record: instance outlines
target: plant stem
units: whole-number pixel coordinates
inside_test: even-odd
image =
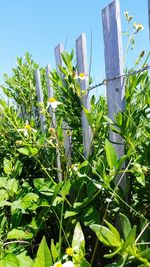
[[[63,229],[62,225],[63,221],[64,207],[64,198],[63,198],[61,210],[60,222],[59,237],[59,260],[61,257],[61,253],[62,239],[62,227]]]

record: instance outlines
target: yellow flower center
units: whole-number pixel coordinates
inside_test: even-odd
[[[138,27],[139,31],[141,29],[143,29],[143,25],[141,24],[139,24]]]
[[[25,129],[30,130],[31,130],[31,126],[28,124],[26,124],[25,127]]]
[[[52,103],[56,101],[56,99],[52,97],[51,96],[48,100],[48,102]]]
[[[53,266],[56,267],[61,267],[64,266],[60,263],[57,263]]]
[[[141,24],[137,24],[135,21],[134,25],[134,29],[135,28],[137,32],[144,29],[144,26]]]
[[[69,256],[72,256],[73,254],[73,249],[70,247],[69,246],[66,250],[66,254]]]
[[[84,76],[85,78],[85,74],[83,73],[79,73],[79,77],[83,78]]]

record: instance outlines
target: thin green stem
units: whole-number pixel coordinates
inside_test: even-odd
[[[62,225],[61,224],[62,231],[66,241],[68,245],[69,248],[71,246],[69,242],[64,229]],[[54,209],[53,208],[53,212],[54,212],[57,219],[59,223],[60,226],[60,221],[59,217]]]
[[[60,222],[59,237],[59,259],[61,259],[61,253],[62,239],[62,230],[63,226],[62,228],[63,221],[64,209],[64,200],[63,198],[61,210]]]
[[[37,159],[36,157],[37,161],[41,167],[42,169],[46,174],[51,181],[54,185],[58,185],[57,184],[53,179],[48,172],[45,167],[38,158]]]

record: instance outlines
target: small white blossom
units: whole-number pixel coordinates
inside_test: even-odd
[[[106,198],[106,202],[110,203],[111,201],[112,203],[112,199],[108,198]]]
[[[68,261],[62,264],[61,262],[59,262],[56,263],[52,266],[49,267],[74,267],[74,265],[72,261]]]
[[[74,267],[74,265],[72,261],[68,261],[64,263],[63,266],[64,267]]]
[[[18,129],[19,132],[23,132],[23,133],[25,137],[29,135],[29,132],[37,132],[37,130],[36,130],[30,126],[30,123],[29,125],[28,120],[26,120],[26,124],[25,124],[24,128]]]
[[[125,12],[124,13],[124,14],[128,22],[130,22],[133,17],[131,14],[130,16],[128,11],[127,11]]]
[[[50,97],[48,100],[47,108],[51,107],[50,106],[54,109],[56,109],[58,105],[63,104],[55,99],[56,98]]]
[[[71,167],[74,171],[78,171],[78,164],[76,163],[77,164],[72,164]]]
[[[134,25],[133,25],[136,31],[137,32],[144,29],[144,26],[141,24],[139,24],[135,22]]]
[[[88,75],[87,75],[83,73],[79,73],[79,75],[75,77],[76,79],[83,80],[88,80]]]
[[[52,266],[49,267],[74,267],[74,265],[72,261],[66,261],[66,262],[62,264],[61,262],[57,262]]]

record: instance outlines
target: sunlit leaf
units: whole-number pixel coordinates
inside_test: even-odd
[[[98,238],[104,245],[114,247],[119,247],[121,245],[121,241],[116,234],[115,234],[110,230],[106,227],[101,225],[93,224],[94,225],[90,225],[90,228],[94,231]]]
[[[51,254],[47,244],[46,239],[44,236],[39,246],[37,254],[35,261],[34,267],[48,267],[52,265],[53,265]]]

